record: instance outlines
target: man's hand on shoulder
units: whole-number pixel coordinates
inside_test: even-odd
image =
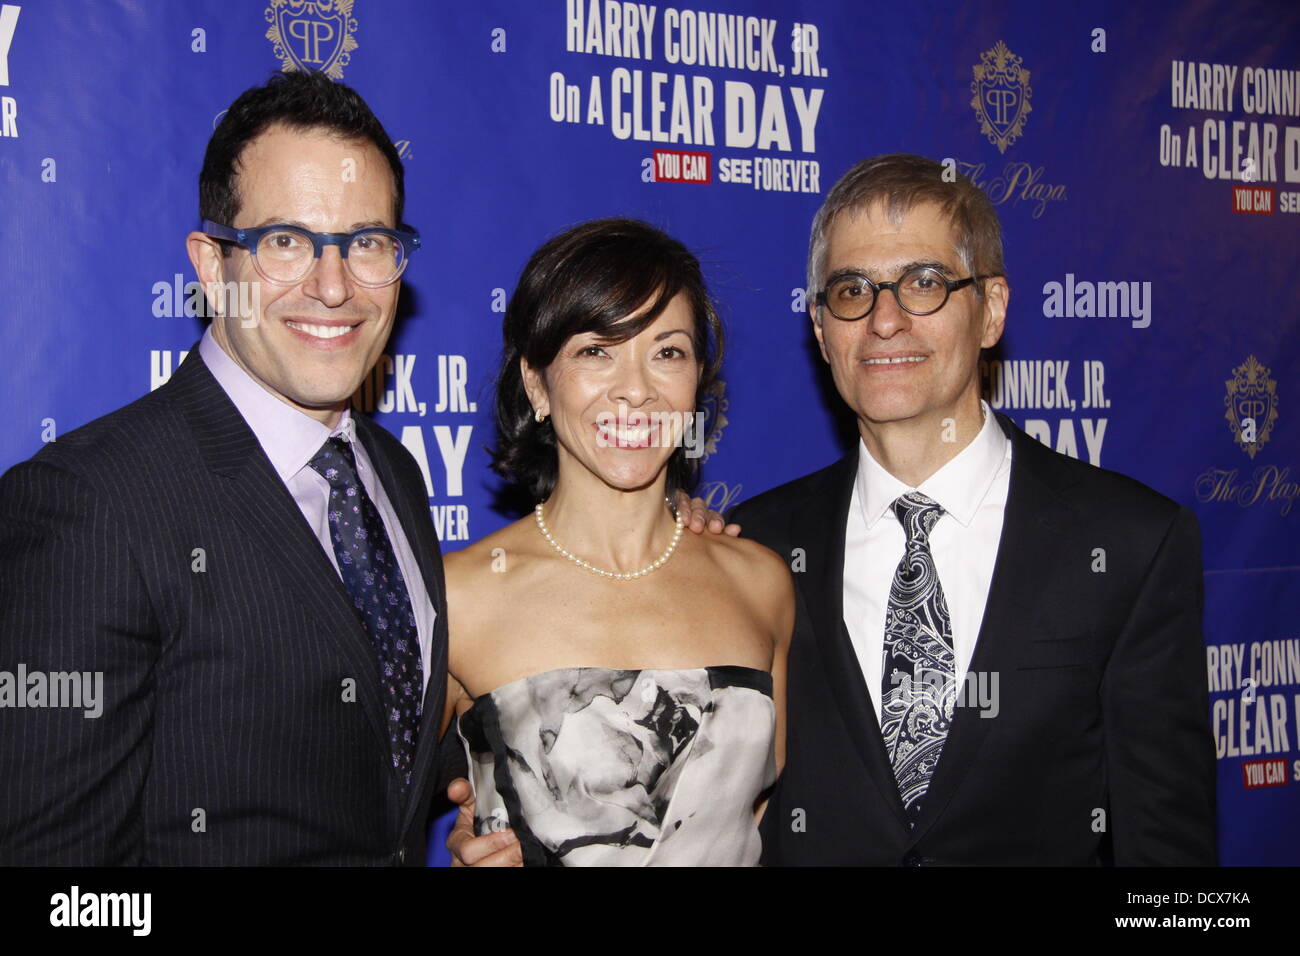
[[[679,489],[676,494],[676,505],[678,512],[686,516],[685,526],[694,533],[702,533],[706,530],[711,533],[723,533],[733,536],[739,536],[741,529],[740,525],[734,523],[728,524],[720,513],[710,509],[701,497],[692,498],[684,491]]]

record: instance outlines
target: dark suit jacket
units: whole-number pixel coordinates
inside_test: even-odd
[[[1201,633],[1202,575],[1198,526],[1191,512],[1130,478],[1056,454],[998,415],[1014,446],[1008,498],[996,565],[970,670],[998,675],[998,716],[981,718],[978,708],[959,707],[914,831],[909,829],[873,705],[841,615],[845,532],[858,454],[759,496],[735,509],[729,520],[794,563],[798,608],[789,664],[787,762],[763,819],[764,864],[968,865],[1215,864],[1215,774]]]
[[[87,719],[79,709],[0,710],[0,864],[423,864],[430,808],[456,769],[459,746],[440,753],[437,731],[445,694],[447,635],[443,568],[419,467],[392,434],[356,415],[357,430],[410,541],[438,616],[419,743],[409,796],[403,797],[392,770],[374,654],[337,573],[242,416],[201,360],[196,345],[167,384],[130,405],[59,438],[0,478],[0,670],[103,672],[103,716]],[[355,683],[355,700],[346,699],[345,680]]]

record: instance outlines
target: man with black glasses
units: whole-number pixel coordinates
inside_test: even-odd
[[[189,255],[216,317],[173,377],[157,391],[53,442],[0,479],[0,670],[30,674],[91,673],[103,678],[102,714],[90,720],[81,710],[36,706],[6,711],[0,753],[0,864],[423,864],[430,809],[464,759],[459,746],[447,747],[444,769],[437,734],[445,694],[446,610],[440,554],[419,466],[392,435],[349,410],[349,400],[386,345],[393,325],[402,273],[420,240],[403,225],[403,169],[389,136],[357,93],[318,74],[289,73],[240,95],[211,136],[200,177],[200,229],[187,237]]]
[[[812,329],[840,396],[855,414],[860,443],[843,461],[745,502],[731,516],[741,531],[793,560],[800,611],[789,662],[787,764],[762,820],[765,864],[990,865],[1215,864],[1214,768],[1201,635],[1202,575],[1198,527],[1191,511],[1131,479],[1046,449],[980,399],[979,352],[1000,340],[1009,302],[998,219],[988,198],[966,179],[946,183],[940,163],[897,153],[862,161],[837,182],[813,222],[808,272]]]

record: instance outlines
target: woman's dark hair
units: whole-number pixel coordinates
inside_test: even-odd
[[[360,95],[350,88],[319,72],[277,72],[265,84],[245,90],[227,110],[208,143],[199,179],[200,218],[231,226],[242,205],[237,188],[237,163],[247,144],[277,123],[295,130],[321,129],[345,140],[373,143],[388,163],[394,179],[394,224],[401,228],[404,208],[404,172],[402,162],[388,134]]]
[[[530,492],[536,502],[548,498],[559,474],[555,434],[550,422],[537,423],[522,380],[520,357],[539,373],[548,367],[571,336],[593,332],[612,345],[629,340],[651,325],[678,293],[685,293],[694,319],[693,348],[701,369],[695,400],[697,409],[717,379],[724,347],[724,335],[718,313],[705,285],[698,260],[683,244],[644,222],[616,217],[582,223],[552,238],[533,253],[508,304],[504,322],[504,354],[497,380],[496,413],[499,443],[493,452],[493,470]],[[690,487],[698,476],[699,458],[689,458],[681,445],[668,460],[668,492]],[[651,301],[647,312],[628,318]]]

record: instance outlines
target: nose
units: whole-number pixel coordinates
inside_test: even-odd
[[[882,339],[888,339],[898,332],[910,329],[912,322],[911,314],[902,309],[897,297],[895,288],[879,290],[873,309],[864,321],[868,324],[869,331]]]
[[[615,402],[623,402],[632,409],[654,400],[657,396],[647,371],[640,361],[618,361],[615,371],[615,377],[609,392],[610,399]]]
[[[336,308],[352,297],[354,291],[350,276],[338,248],[334,246],[326,246],[303,285],[304,293],[328,307]]]

